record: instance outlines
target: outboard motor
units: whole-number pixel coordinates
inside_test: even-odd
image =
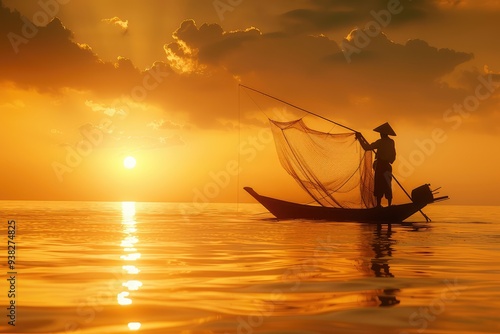
[[[418,187],[412,190],[411,195],[412,201],[416,204],[428,204],[433,202],[434,200],[433,192],[432,191],[429,184],[425,184],[423,185]]]
[[[440,188],[433,190],[430,189],[430,184],[425,184],[412,190],[411,197],[412,201],[416,204],[429,204],[435,202],[449,199],[449,196],[433,197],[440,192],[436,191],[440,189]]]

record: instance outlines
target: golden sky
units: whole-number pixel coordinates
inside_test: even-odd
[[[4,0],[0,2],[0,112],[2,152],[0,199],[181,201],[198,203],[252,201],[240,188],[250,185],[261,193],[292,200],[307,201],[293,181],[281,170],[262,110],[248,102],[237,86],[242,82],[359,130],[371,141],[378,137],[370,130],[388,120],[398,134],[395,173],[408,189],[428,182],[453,198],[451,204],[500,204],[497,189],[500,184],[498,149],[500,142],[500,45],[498,41],[500,1],[422,0],[366,0],[274,0],[182,0],[54,0],[26,1]],[[136,168],[125,169],[122,162],[129,154],[137,160]]]

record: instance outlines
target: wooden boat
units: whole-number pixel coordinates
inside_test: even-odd
[[[260,91],[240,84],[244,88],[328,122],[349,131],[340,133],[325,132],[309,127],[302,117],[293,120],[279,121],[269,118],[279,160],[282,166],[288,173],[319,205],[307,205],[295,203],[260,195],[250,187],[243,188],[278,219],[300,219],[351,222],[365,222],[386,223],[401,222],[419,211],[427,221],[431,221],[421,210],[430,203],[449,198],[445,196],[437,198],[428,184],[415,188],[410,195],[393,175],[391,176],[410,199],[409,203],[384,207],[375,207],[373,193],[375,188],[373,170],[373,149],[360,133],[353,129]],[[373,130],[387,137],[397,135],[387,122]],[[356,204],[356,208],[349,207]]]
[[[250,187],[243,188],[277,218],[282,220],[293,219],[319,220],[341,222],[358,222],[381,223],[396,223],[401,222],[416,213],[420,211],[428,204],[438,201],[447,199],[447,196],[435,198],[428,184],[415,188],[412,192],[412,202],[398,205],[394,205],[387,207],[364,208],[358,209],[340,208],[308,205],[295,203],[260,195]]]

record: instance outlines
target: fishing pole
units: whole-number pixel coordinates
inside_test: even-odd
[[[258,93],[290,106],[297,109],[305,112],[327,121],[351,131],[357,133],[358,131],[346,126],[331,120],[325,117],[307,110],[288,102],[278,98],[271,95],[258,90],[242,84],[238,84],[240,86]]]

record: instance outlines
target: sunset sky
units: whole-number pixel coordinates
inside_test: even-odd
[[[500,0],[382,0],[239,0],[50,0],[32,1],[0,0],[0,111],[2,154],[0,200],[94,200],[175,201],[199,203],[253,201],[241,188],[247,185],[266,195],[306,202],[307,198],[279,164],[265,117],[271,113],[252,102],[268,103],[238,86],[241,82],[361,131],[370,142],[378,138],[372,129],[388,120],[396,131],[397,159],[393,170],[408,190],[427,182],[452,198],[449,204],[476,204],[499,205],[500,85],[500,45],[497,34],[500,29]],[[133,155],[137,163],[134,169],[124,168],[123,159]]]

